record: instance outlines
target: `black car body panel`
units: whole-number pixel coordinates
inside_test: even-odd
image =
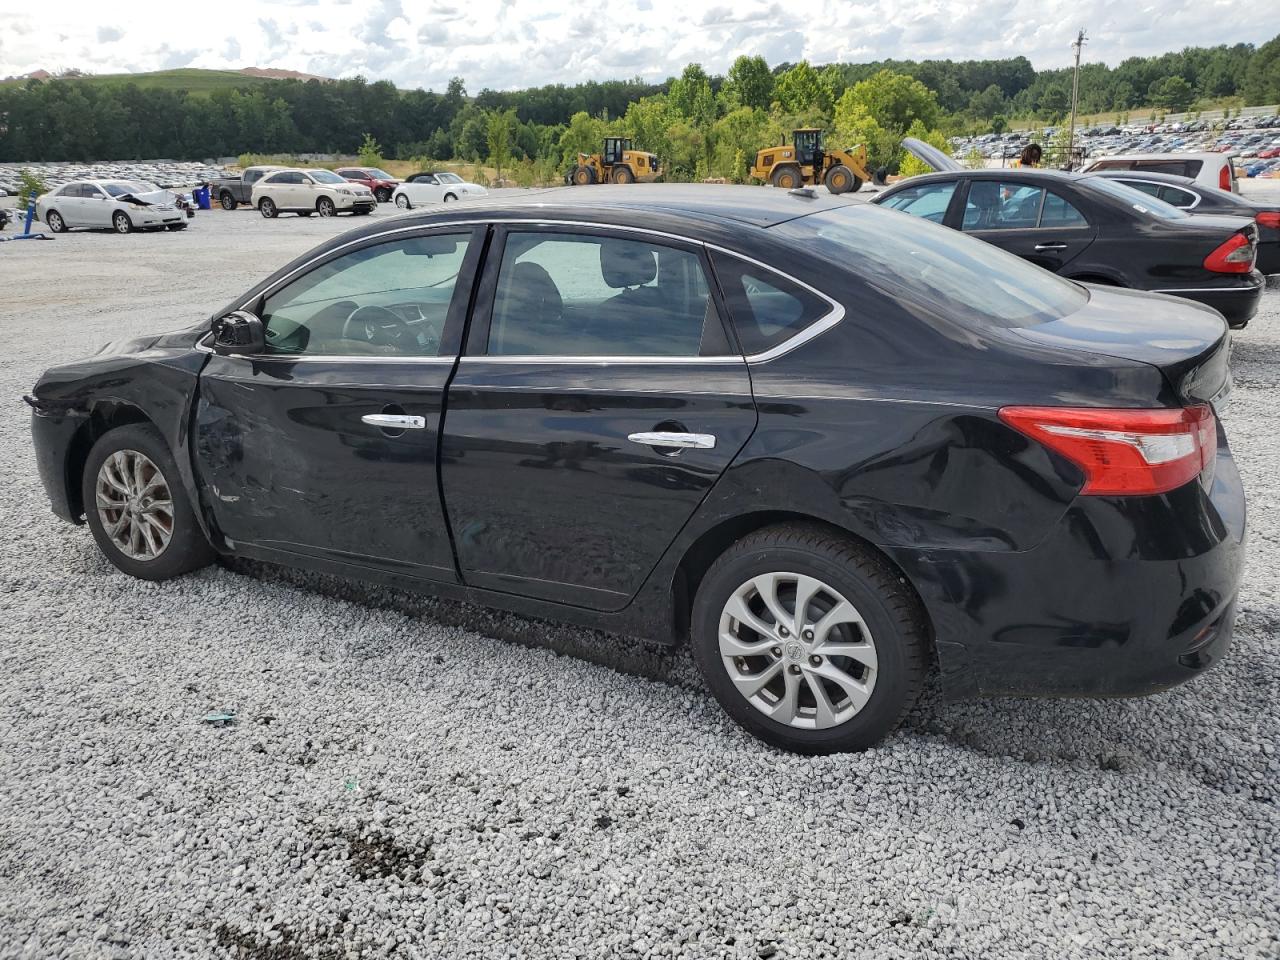
[[[1250,197],[1202,184],[1189,177],[1142,171],[1112,170],[1094,172],[1089,175],[1103,177],[1121,182],[1148,193],[1194,215],[1226,215],[1255,219],[1258,228],[1257,269],[1261,274],[1270,275],[1280,273],[1280,226],[1269,226],[1256,219],[1261,214],[1280,215],[1280,203]]]
[[[1204,215],[1165,219],[1099,188],[1095,177],[1035,169],[980,170],[951,170],[909,178],[878,194],[871,203],[893,205],[895,196],[933,184],[955,186],[940,222],[998,246],[1069,279],[1111,284],[1144,291],[1168,293],[1205,304],[1221,312],[1232,326],[1244,326],[1257,311],[1265,281],[1257,269],[1246,273],[1213,273],[1204,267],[1205,258],[1236,232],[1257,239],[1257,226],[1249,218],[1220,215]],[[981,191],[1002,191],[1019,187],[1038,188],[1066,202],[1083,216],[1047,226],[1036,216],[1029,219],[1026,228],[993,223],[988,229],[974,216],[975,206],[969,201]]]
[[[750,190],[600,187],[589,196],[552,190],[522,203],[477,203],[362,226],[293,261],[227,307],[253,309],[264,295],[333,257],[395,236],[473,231],[436,357],[414,361],[222,356],[208,347],[209,324],[131,343],[45,373],[34,389],[33,433],[41,476],[58,516],[78,520],[80,468],[94,437],[118,422],[151,421],[169,443],[210,540],[222,553],[343,574],[622,633],[675,642],[688,630],[689,602],[709,562],[747,531],[789,518],[820,521],[866,542],[897,567],[927,610],[949,696],[995,693],[1117,694],[1150,692],[1186,678],[1214,662],[1228,643],[1244,535],[1244,497],[1223,436],[1214,470],[1170,493],[1151,497],[1082,497],[1080,468],[1001,422],[997,412],[1006,405],[1165,407],[1221,396],[1228,384],[1226,327],[1213,313],[1177,299],[1090,288],[1079,309],[1050,323],[984,327],[913,296],[890,275],[867,280],[853,267],[811,255],[778,229],[812,213],[871,218],[879,230],[912,220],[838,199]],[[768,354],[662,360],[488,357],[483,340],[502,230],[519,222],[525,229],[632,231],[699,254],[711,276],[724,278],[723,257],[741,258],[818,290],[840,309]],[[668,424],[716,437],[714,448],[662,451],[626,439]],[[363,426],[361,416],[390,408],[424,418],[425,429],[391,433]],[[715,284],[712,299],[730,337],[743,336],[741,320]]]

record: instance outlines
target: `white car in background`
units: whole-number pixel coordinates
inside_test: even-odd
[[[173,193],[156,188],[154,184],[122,180],[76,180],[65,184],[37,198],[36,208],[37,216],[55,234],[74,228],[112,229],[121,234],[141,229],[158,229],[181,230],[187,226],[185,212],[177,206]]]
[[[483,197],[488,195],[487,188],[464,180],[456,174],[448,172],[423,172],[412,175],[397,186],[393,194],[393,201],[399,209],[411,209],[415,206]]]
[[[1237,155],[1227,152],[1202,152],[1198,153],[1145,153],[1115,154],[1090,161],[1077,172],[1088,173],[1108,170],[1127,170],[1162,173],[1191,178],[1200,184],[1235,193],[1239,193],[1233,161]]]
[[[251,201],[265,219],[275,218],[280,212],[293,212],[305,218],[315,213],[322,217],[332,217],[343,211],[358,215],[369,213],[378,205],[374,195],[368,188],[350,182],[328,169],[286,168],[272,173],[257,181],[252,188]]]

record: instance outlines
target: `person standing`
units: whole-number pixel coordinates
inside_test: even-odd
[[[1041,163],[1043,155],[1042,147],[1038,144],[1034,143],[1030,143],[1023,149],[1019,158],[1018,167],[1039,167]]]

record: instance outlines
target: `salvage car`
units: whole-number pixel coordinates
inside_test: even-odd
[[[1176,175],[1123,170],[1097,172],[1090,175],[1116,180],[1194,215],[1229,215],[1254,219],[1258,229],[1256,268],[1264,275],[1280,274],[1280,201],[1246,197],[1210,186],[1206,186],[1186,177]]]
[[[83,180],[67,183],[37,198],[36,215],[55,234],[74,228],[109,229],[122,234],[144,229],[165,229],[176,231],[186,228],[186,213],[178,207],[173,193],[161,190],[154,185],[128,181]]]
[[[1242,485],[1217,414],[1229,388],[1229,333],[1220,315],[1191,301],[1072,283],[968,236],[883,208],[813,193],[662,184],[644,192],[611,186],[436,208],[351,230],[294,260],[208,318],[176,332],[113,344],[87,359],[49,369],[32,389],[34,459],[57,516],[87,526],[109,562],[132,576],[164,581],[230,556],[327,571],[670,643],[689,641],[708,687],[734,720],[770,744],[812,754],[869,747],[896,727],[936,661],[946,695],[1142,695],[1191,679],[1223,658],[1232,634],[1246,523]]]
[[[1258,309],[1266,282],[1255,266],[1259,229],[1252,218],[1229,216],[1195,216],[1110,179],[1040,169],[966,169],[929,144],[906,137],[904,147],[940,172],[905,179],[877,195],[871,202],[913,214],[989,242],[1067,278],[1096,285],[1111,285],[1174,295],[1198,301],[1221,312],[1233,328],[1244,328]]]
[[[485,197],[489,194],[485,187],[464,180],[456,174],[448,172],[432,172],[428,171],[411,175],[394,190],[393,199],[399,209],[410,209],[421,205]]]
[[[331,217],[343,212],[349,212],[355,215],[369,214],[376,206],[377,200],[368,188],[349,181],[327,169],[296,168],[277,171],[269,174],[257,182],[252,189],[252,201],[264,218],[273,219],[283,212],[293,212],[304,218],[314,213],[322,217]]]
[[[368,188],[374,195],[376,200],[381,203],[389,202],[395,189],[399,184],[399,180],[389,173],[379,168],[373,167],[347,167],[333,170],[336,174],[351,182],[360,184]]]

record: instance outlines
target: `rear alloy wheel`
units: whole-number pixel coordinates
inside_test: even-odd
[[[128,215],[122,211],[116,211],[112,217],[112,225],[115,232],[122,234],[127,234],[133,231],[133,225]]]
[[[380,188],[375,194],[376,201],[380,203],[385,203],[390,201],[391,197],[391,192],[386,188]]]
[[[232,194],[228,191],[225,191],[220,194],[220,204],[225,211],[233,211],[237,209],[238,203]]]
[[[744,728],[772,745],[802,753],[819,754],[865,749],[877,743],[893,729],[918,696],[925,672],[926,632],[920,606],[885,560],[820,525],[787,525],[754,533],[730,547],[706,574],[695,601],[691,633],[695,657],[704,678],[721,705]]]
[[[262,198],[259,203],[259,210],[263,218],[272,219],[278,217],[278,211],[276,206],[270,198]]]
[[[790,165],[774,169],[769,182],[776,188],[790,190],[803,186],[803,178],[798,168]]]
[[[50,210],[45,217],[45,221],[51,232],[56,233],[61,233],[66,232],[67,227],[61,214],[56,211]]]
[[[105,433],[90,451],[82,481],[82,496],[87,520],[100,550],[118,568],[135,577],[154,580],[166,579],[203,567],[212,561],[214,553],[197,523],[174,462],[161,436],[150,424],[131,424]]]
[[[332,199],[326,197],[322,197],[317,200],[316,210],[321,218],[331,217],[336,215],[336,207]]]
[[[408,198],[404,193],[395,194],[395,204],[399,209],[408,210],[412,208]]]

